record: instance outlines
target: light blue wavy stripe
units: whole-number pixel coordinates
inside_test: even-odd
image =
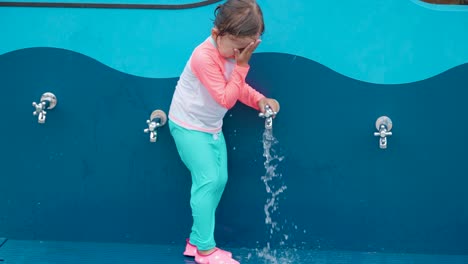
[[[468,61],[468,6],[438,6],[410,0],[374,1],[362,0],[346,1],[274,0],[258,0],[264,11],[267,31],[257,52],[277,52],[291,54],[314,60],[342,74],[358,80],[376,83],[389,84],[413,82],[431,77]],[[67,49],[82,53],[120,71],[139,76],[155,78],[175,77],[179,75],[193,48],[208,36],[212,23],[214,5],[186,10],[141,10],[95,9],[29,8],[0,8],[0,54],[28,47],[54,47]],[[172,3],[160,0],[152,3]],[[193,1],[178,1],[173,3],[187,3]]]

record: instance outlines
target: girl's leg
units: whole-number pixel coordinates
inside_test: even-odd
[[[221,133],[215,135],[207,133],[185,129],[177,125],[170,121],[169,124],[171,133],[174,138],[180,157],[191,173],[192,177],[191,199],[190,202],[192,210],[193,220],[192,231],[190,237],[190,242],[197,246],[198,250],[203,251],[213,249],[216,245],[214,238],[215,218],[215,213],[225,187],[227,180],[227,154],[225,142],[223,134]]]

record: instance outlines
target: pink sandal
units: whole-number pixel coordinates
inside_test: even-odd
[[[197,251],[195,257],[195,262],[199,264],[240,264],[239,262],[235,260],[231,257],[226,254],[227,251],[224,251],[218,248],[215,248],[215,250],[209,254],[205,255],[201,254]]]
[[[195,256],[197,252],[197,247],[195,245],[191,244],[188,238],[186,240],[186,244],[185,251],[183,253],[184,256],[191,257],[195,257]]]
[[[189,239],[187,237],[186,241],[186,245],[185,250],[183,253],[184,256],[191,257],[195,257],[197,253],[197,248],[195,245],[191,244]],[[228,251],[223,250],[218,248],[215,248],[220,251],[224,254],[225,254],[230,258],[232,258],[232,253]]]

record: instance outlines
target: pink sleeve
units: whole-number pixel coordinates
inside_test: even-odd
[[[195,75],[206,88],[215,101],[222,106],[228,109],[233,107],[241,95],[241,90],[245,83],[245,78],[250,68],[246,67],[235,66],[232,72],[230,80],[226,81],[219,62],[207,52],[203,52],[203,50],[196,50],[192,56],[190,67]]]
[[[241,102],[257,110],[261,110],[258,106],[258,101],[263,98],[265,97],[265,96],[257,91],[249,85],[246,82],[242,90],[241,88],[241,93],[239,99]]]

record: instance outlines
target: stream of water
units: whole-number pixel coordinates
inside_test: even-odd
[[[264,163],[265,171],[265,175],[261,178],[265,185],[265,188],[268,195],[264,208],[265,218],[265,222],[267,229],[268,241],[263,248],[257,250],[257,256],[260,258],[265,260],[265,263],[278,264],[286,264],[293,263],[295,258],[291,255],[291,251],[280,250],[277,248],[285,245],[290,237],[283,229],[287,223],[285,219],[280,223],[276,216],[279,214],[279,200],[281,196],[287,189],[287,187],[282,179],[282,174],[277,172],[277,167],[285,157],[277,154],[274,146],[278,144],[278,140],[274,137],[272,129],[265,129],[263,136],[263,155],[265,159]],[[275,246],[271,244],[275,242]]]

